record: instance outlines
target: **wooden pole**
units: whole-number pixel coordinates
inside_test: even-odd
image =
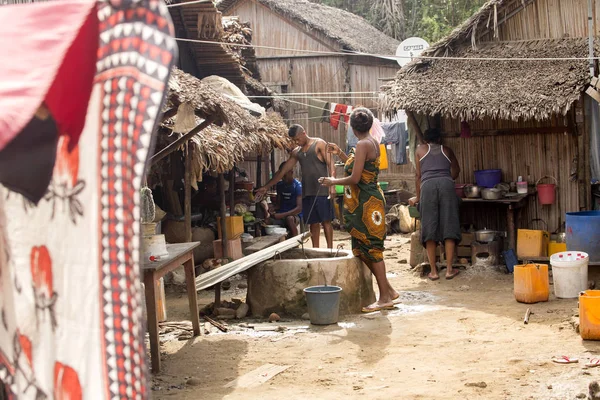
[[[150,164],[153,164],[159,161],[171,153],[175,151],[183,144],[190,139],[195,135],[210,125],[213,121],[213,119],[209,117],[199,125],[178,139],[174,142],[170,144],[160,151],[151,157]]]
[[[191,211],[191,169],[192,147],[189,141],[187,141],[185,151],[185,163],[184,194],[184,208],[185,228],[186,242],[192,242]]]
[[[423,133],[421,129],[420,125],[417,120],[412,111],[406,111],[407,117],[416,128],[416,132],[417,138],[420,143],[425,143],[423,136]]]
[[[229,197],[230,211],[230,215],[234,216],[235,200],[235,164],[233,169],[230,171],[229,184]]]
[[[256,187],[260,188],[261,186],[262,188],[262,155],[260,154],[258,154],[256,163],[257,163],[256,183]]]
[[[221,241],[223,258],[227,257],[229,245],[227,236],[226,209],[225,184],[224,174],[219,174],[218,179],[218,187],[220,199],[221,235]],[[215,307],[219,307],[221,300],[221,284],[219,283],[215,285],[215,302],[214,300]]]
[[[272,150],[270,156],[270,164],[271,170],[270,168],[271,176],[275,176],[276,172],[275,157],[275,152],[276,151]]]

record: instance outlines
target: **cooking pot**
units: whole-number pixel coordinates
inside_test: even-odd
[[[480,230],[475,232],[474,234],[475,236],[475,240],[479,242],[486,243],[491,242],[495,240],[498,233],[499,232],[495,231],[484,229],[485,230]]]
[[[465,197],[470,198],[479,198],[480,196],[480,189],[478,186],[472,185],[466,185],[463,190],[464,190]]]
[[[482,193],[482,198],[486,200],[497,200],[503,197],[504,192],[502,190],[494,188],[486,188],[482,190],[481,195]]]

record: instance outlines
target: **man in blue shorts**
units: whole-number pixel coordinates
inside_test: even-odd
[[[298,180],[294,178],[294,172],[291,170],[286,173],[281,181],[277,183],[276,188],[277,196],[277,200],[274,208],[276,212],[272,213],[274,219],[273,224],[278,225],[285,226],[293,237],[298,235],[298,225],[302,216],[302,185]],[[285,163],[280,164],[280,170],[282,169]]]
[[[302,178],[302,210],[304,222],[310,226],[312,244],[314,248],[319,248],[320,230],[322,225],[328,248],[333,248],[333,227],[331,223],[334,217],[334,212],[329,193],[335,198],[335,187],[326,188],[319,183],[318,179],[323,176],[330,176],[335,177],[335,169],[332,157],[327,154],[326,147],[327,143],[322,139],[309,137],[303,127],[299,125],[292,125],[289,129],[288,134],[295,142],[297,146],[283,166],[267,184],[256,191],[259,198],[265,195],[268,189],[278,182],[299,163],[301,168]]]

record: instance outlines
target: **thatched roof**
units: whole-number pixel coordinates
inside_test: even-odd
[[[524,0],[517,2],[506,0],[489,0],[474,14],[449,34],[426,50],[419,59],[402,68],[393,82],[382,87],[383,95],[381,107],[384,112],[391,113],[401,109],[433,115],[438,114],[449,115],[467,120],[488,117],[514,120],[523,119],[547,119],[554,115],[565,115],[589,82],[589,68],[586,60],[559,60],[519,61],[483,60],[475,61],[430,59],[424,57],[509,58],[584,58],[588,56],[587,39],[581,38],[548,39],[508,42],[497,42],[498,27],[509,18],[526,7],[533,6],[533,0]]]
[[[432,59],[414,62],[400,70],[392,84],[383,87],[382,110],[389,113],[402,109],[433,115],[440,114],[468,120],[486,117],[515,120],[522,119],[547,119],[554,115],[565,115],[574,102],[578,100],[589,80],[588,64],[586,60],[516,61],[480,60],[476,61]],[[484,43],[475,49],[469,44],[458,50],[447,52],[449,56],[472,58],[534,58],[587,57],[587,39],[535,40],[531,41]]]
[[[194,151],[193,167],[196,174],[201,179],[201,174],[208,171],[220,173],[232,170],[234,164],[244,161],[244,154],[256,152],[266,154],[274,148],[290,150],[293,144],[287,134],[287,127],[281,117],[274,113],[267,113],[264,117],[256,118],[251,115],[236,103],[217,92],[196,78],[174,67],[169,82],[169,90],[165,110],[173,109],[184,103],[188,103],[194,108],[196,116],[196,124],[200,124],[201,120],[213,116],[221,126],[211,125],[193,137]],[[181,136],[171,131],[178,117],[174,116],[164,121],[161,126],[157,149],[163,148]]]
[[[316,30],[338,43],[341,49],[356,52],[366,52],[386,55],[395,54],[399,42],[378,30],[361,17],[344,10],[304,0],[256,0],[278,14],[291,19],[303,25],[309,30]],[[226,11],[241,0],[222,0],[216,4],[220,10]]]

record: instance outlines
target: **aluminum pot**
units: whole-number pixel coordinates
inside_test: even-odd
[[[497,200],[502,198],[504,194],[502,190],[494,188],[486,188],[482,190],[481,195],[482,193],[482,198],[486,200]]]
[[[478,186],[474,185],[467,185],[463,188],[465,196],[465,197],[470,198],[479,198],[480,196],[480,189]]]
[[[482,243],[486,243],[491,242],[495,240],[499,232],[485,229],[484,230],[480,230],[475,232],[474,234],[475,236],[475,240]]]

